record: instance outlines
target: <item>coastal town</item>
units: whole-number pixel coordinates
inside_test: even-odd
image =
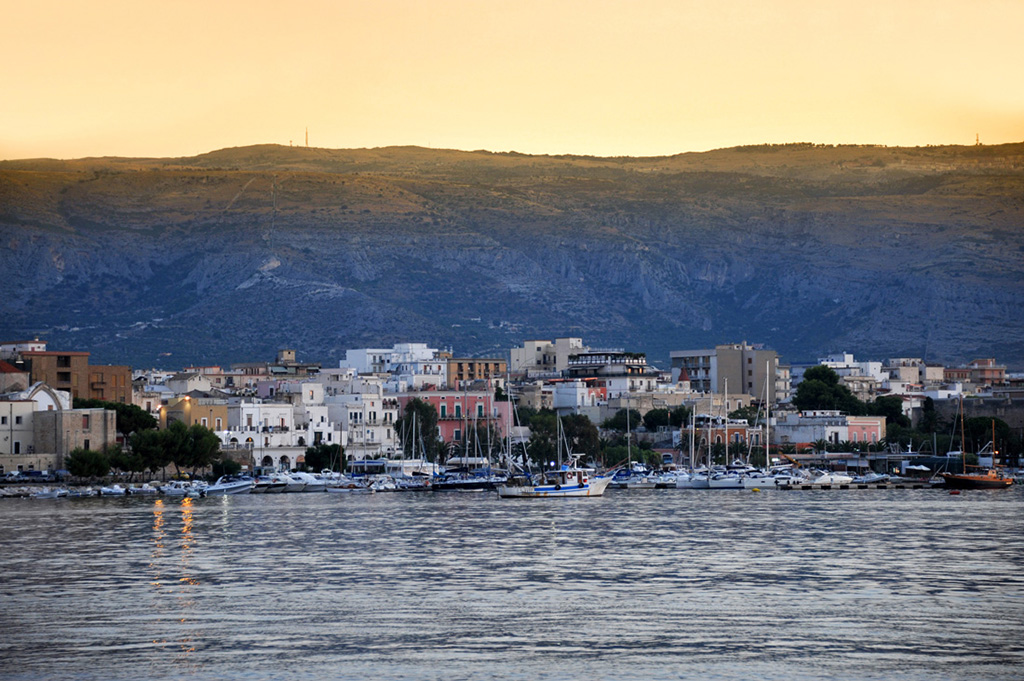
[[[568,446],[600,470],[636,461],[648,471],[687,470],[710,464],[794,465],[841,472],[912,475],[917,471],[936,472],[927,460],[968,452],[980,466],[1017,466],[1024,418],[1024,380],[990,357],[947,367],[908,357],[863,361],[841,352],[809,364],[783,364],[775,351],[744,342],[670,353],[670,367],[654,367],[642,353],[588,347],[581,337],[529,341],[511,349],[506,357],[468,357],[422,343],[398,343],[389,348],[350,348],[337,368],[301,361],[294,350],[282,349],[273,360],[218,366],[188,366],[175,371],[90,364],[90,352],[56,350],[40,339],[0,343],[0,475],[9,480],[51,479],[66,471],[73,452],[131,448],[131,434],[119,430],[115,405],[135,405],[163,431],[177,423],[206,429],[216,436],[217,458],[248,474],[306,470],[310,452],[331,448],[339,456],[331,468],[349,473],[435,474],[446,467],[467,470],[500,468],[517,445],[528,451],[533,434],[529,415],[551,413],[574,418],[598,431],[597,444],[581,445],[579,436]],[[798,397],[807,372],[827,368],[852,404],[886,406],[869,414],[840,402],[812,404]],[[983,433],[955,434],[965,420],[993,423]],[[431,415],[416,426],[414,404]],[[930,439],[905,440],[905,435],[930,431]],[[545,449],[538,467],[555,463]],[[423,438],[422,424],[428,422],[434,437]]]

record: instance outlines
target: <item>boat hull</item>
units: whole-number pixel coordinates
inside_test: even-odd
[[[612,478],[596,478],[583,483],[560,485],[511,485],[505,484],[497,486],[498,496],[504,498],[558,498],[581,497],[602,496]]]
[[[946,487],[952,489],[999,489],[1011,486],[1013,482],[1012,478],[996,475],[992,475],[982,474],[978,475],[966,474],[947,474],[942,475]]]

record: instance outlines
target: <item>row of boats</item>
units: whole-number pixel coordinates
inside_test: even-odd
[[[654,472],[637,463],[616,473],[611,482],[613,488],[641,489],[646,488],[707,489],[762,489],[810,485],[829,486],[852,484],[882,484],[890,479],[889,475],[874,473],[858,476],[852,476],[845,473],[807,468],[796,468],[791,465],[778,466],[765,470],[737,462],[729,466],[702,467],[697,469]]]
[[[575,459],[558,469],[537,473],[524,472],[511,477],[495,469],[453,471],[438,475],[393,476],[384,474],[353,477],[330,471],[314,474],[303,472],[281,472],[253,477],[246,475],[223,476],[213,484],[202,481],[176,480],[127,487],[116,484],[95,489],[47,487],[37,489],[1,490],[4,496],[30,496],[34,498],[151,495],[202,497],[243,494],[324,493],[353,494],[396,491],[495,491],[502,498],[528,498],[601,496],[607,488],[630,489],[722,489],[745,490],[815,486],[824,487],[898,482],[888,475],[873,472],[857,476],[844,473],[785,465],[764,470],[737,462],[732,465],[661,471],[653,471],[638,463],[599,475],[594,468],[581,467]],[[994,470],[988,470],[981,473],[947,474],[930,482],[952,489],[1009,487],[1015,480]]]

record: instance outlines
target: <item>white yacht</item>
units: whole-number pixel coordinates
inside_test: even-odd
[[[291,479],[301,481],[305,484],[301,490],[303,492],[324,492],[327,487],[327,480],[321,475],[316,475],[305,472],[298,471],[290,474]]]
[[[213,484],[205,488],[205,496],[218,496],[240,494],[248,494],[252,489],[254,482],[251,477],[245,476],[228,475],[221,477]]]

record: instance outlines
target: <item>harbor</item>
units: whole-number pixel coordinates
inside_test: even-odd
[[[19,550],[2,553],[4,639],[0,678],[151,679],[178,678],[321,679],[402,678],[410,681],[489,678],[744,679],[900,679],[904,681],[1017,679],[1024,659],[1024,602],[1019,598],[1024,551],[1019,525],[1024,487],[952,495],[934,488],[754,493],[616,488],[597,498],[556,501],[505,501],[493,493],[270,494],[197,498],[156,496],[3,501],[0,541]]]

